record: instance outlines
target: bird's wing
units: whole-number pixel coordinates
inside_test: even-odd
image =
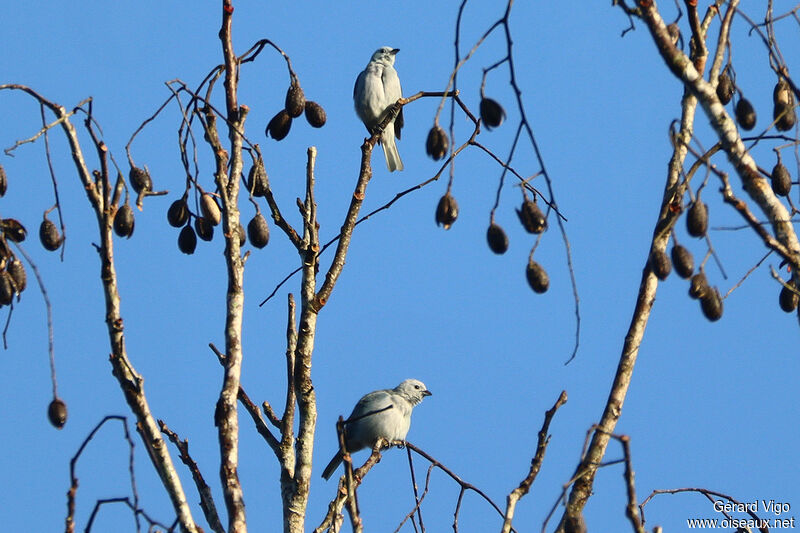
[[[383,70],[382,79],[384,90],[386,96],[387,106],[394,104],[402,97],[402,91],[399,78],[396,71],[393,67],[387,67]],[[399,140],[401,137],[401,130],[404,124],[404,121],[401,109],[394,122],[395,135]]]
[[[397,139],[401,139],[401,130],[404,125],[403,108],[401,108],[395,120],[394,124],[395,134]]]
[[[353,92],[353,96],[354,100],[356,100],[359,92],[359,86],[360,84],[363,88],[363,79],[365,75],[365,71],[362,71],[358,76],[355,82]]]
[[[374,411],[379,411],[393,405],[393,398],[389,390],[378,390],[367,394],[360,399],[354,408],[348,420],[367,415]]]

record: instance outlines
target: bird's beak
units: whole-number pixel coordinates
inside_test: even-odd
[[[400,50],[401,49],[394,49],[390,52],[392,55],[396,55]]]
[[[422,392],[423,396],[431,396],[432,394],[432,392],[427,389]]]

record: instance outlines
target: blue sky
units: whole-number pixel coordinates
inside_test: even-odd
[[[501,169],[477,149],[457,158],[453,192],[460,206],[460,218],[448,232],[434,226],[434,210],[447,181],[426,186],[357,228],[344,273],[319,321],[313,373],[319,406],[309,529],[317,526],[336,487],[318,477],[336,447],[334,424],[366,392],[415,376],[435,392],[415,412],[409,439],[501,503],[527,472],[543,415],[565,388],[570,398],[551,423],[552,438],[540,476],[516,511],[518,531],[537,531],[576,466],[586,431],[601,415],[631,314],[661,196],[670,150],[667,127],[680,113],[681,86],[664,67],[643,25],[620,39],[628,19],[605,2],[569,9],[558,3],[517,4],[511,16],[517,74],[528,114],[565,217],[580,296],[582,324],[580,351],[566,367],[574,339],[573,301],[562,241],[552,221],[535,257],[549,272],[552,287],[545,295],[532,294],[525,281],[524,268],[533,239],[516,222],[520,191],[507,180],[496,217],[512,243],[506,255],[496,256],[486,246],[485,233]],[[617,432],[630,436],[639,499],[656,489],[701,486],[747,501],[775,499],[793,506],[783,517],[799,515],[796,445],[800,437],[796,381],[800,370],[797,317],[779,311],[771,257],[726,299],[723,320],[709,324],[675,273],[661,284]],[[0,157],[10,180],[8,194],[0,200],[0,216],[20,219],[30,232],[26,248],[38,264],[53,304],[59,393],[69,406],[69,422],[58,433],[45,417],[50,395],[44,304],[32,281],[12,317],[7,350],[0,353],[0,422],[5,437],[0,462],[0,519],[9,530],[52,531],[63,527],[70,458],[103,415],[129,413],[108,362],[94,221],[59,131],[50,140],[68,233],[65,261],[41,249],[35,238],[41,214],[54,203],[41,141]],[[324,105],[329,123],[318,131],[299,121],[280,144],[262,135],[267,122],[281,107],[289,80],[281,57],[269,51],[242,69],[240,101],[249,105],[248,135],[261,145],[272,185],[285,214],[298,225],[294,199],[303,194],[306,147],[317,146],[317,212],[324,241],[337,234],[356,179],[364,130],[352,109],[352,82],[378,46],[400,47],[396,65],[406,94],[443,90],[452,67],[456,2],[358,2],[331,7],[327,2],[237,2],[233,42],[240,53],[260,38],[270,38],[289,54],[307,97]],[[184,188],[175,135],[181,116],[174,106],[147,127],[133,145],[133,158],[150,168],[156,187],[172,194],[148,199],[131,240],[116,241],[116,255],[129,355],[142,376],[154,414],[187,440],[207,479],[217,485],[218,450],[212,418],[222,372],[207,344],[222,346],[225,286],[221,239],[199,244],[193,257],[177,250],[177,231],[166,224],[165,210]],[[24,83],[69,108],[90,95],[106,141],[120,164],[130,135],[169,95],[162,82],[179,78],[194,87],[220,60],[218,3],[83,2],[79,11],[57,1],[31,7],[3,4],[1,82]],[[243,385],[252,399],[282,405],[286,292],[299,289],[294,278],[264,308],[257,305],[298,262],[291,246],[273,225],[271,243],[247,260]],[[436,173],[440,166],[425,156],[424,143],[439,100],[425,98],[406,107],[403,139],[397,144],[407,170],[389,175],[379,153],[363,209],[370,210]],[[79,462],[78,527],[83,528],[96,499],[128,495],[127,448],[117,423],[102,430]],[[240,467],[251,532],[273,530],[281,517],[277,464],[272,453],[243,416]],[[712,240],[729,278],[708,262],[709,279],[725,294],[767,252],[750,232],[714,229],[742,224],[719,197],[713,176],[702,197],[709,205]],[[392,531],[413,505],[405,453],[393,449],[367,478],[359,497],[366,525]],[[767,124],[774,81],[763,46],[737,19],[733,51],[738,83]],[[627,529],[622,467],[601,469],[585,516],[591,531]],[[687,518],[722,518],[701,495],[657,497],[646,509],[647,527],[684,530]],[[39,129],[39,109],[30,98],[2,91],[0,146],[7,147]],[[508,122],[478,139],[503,158],[518,120],[505,69],[490,75],[485,92],[506,106]],[[169,523],[172,510],[137,438],[136,473],[142,505],[153,517]],[[477,112],[481,69],[503,56],[505,41],[497,33],[458,76],[464,101]],[[436,472],[424,514],[429,531],[450,528],[458,488]],[[502,12],[502,5],[467,5],[462,46],[469,47]],[[499,530],[500,520],[471,494],[462,505],[459,531]],[[129,514],[116,507],[100,513],[94,531],[135,529]],[[792,73],[798,33],[787,19],[777,34]],[[523,175],[538,171],[532,148],[523,142],[512,163]],[[700,260],[706,245],[687,236],[681,220],[678,237]],[[764,169],[775,164],[771,146],[761,145],[753,154]],[[698,114],[698,138],[706,148],[714,144],[705,117]],[[210,188],[213,161],[201,150],[201,177]],[[190,501],[197,501],[189,474],[178,465]],[[455,133],[462,143],[470,129],[460,120]],[[606,459],[622,456],[612,443]],[[254,212],[242,202],[245,221]],[[776,13],[791,6],[776,1]]]

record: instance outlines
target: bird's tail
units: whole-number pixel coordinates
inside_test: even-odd
[[[397,149],[395,139],[394,124],[390,123],[385,130],[381,138],[381,143],[385,158],[387,167],[390,172],[397,170],[401,171],[404,169],[403,164]]]
[[[343,459],[342,451],[338,451],[323,471],[322,476],[324,479],[328,480],[341,463]]]

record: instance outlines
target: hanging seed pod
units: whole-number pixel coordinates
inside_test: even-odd
[[[706,235],[708,226],[708,209],[706,204],[701,201],[698,196],[695,202],[693,202],[688,211],[687,218],[687,230],[690,235],[694,237],[703,237]]]
[[[7,178],[6,173],[1,164],[0,167],[0,197],[4,196],[7,190]]]
[[[797,119],[795,110],[793,105],[780,102],[775,104],[773,111],[773,119],[776,120],[775,126],[778,131],[787,131],[793,128]]]
[[[791,88],[788,83],[785,79],[781,78],[776,84],[773,91],[773,101],[775,104],[782,103],[789,104],[793,104],[794,101],[792,93]]]
[[[239,244],[240,247],[242,247],[246,244],[247,240],[247,238],[245,230],[241,224],[240,223],[236,223],[236,232],[238,236]]]
[[[190,225],[184,226],[179,235],[178,242],[178,247],[182,253],[189,255],[193,254],[196,248],[197,242],[197,237],[194,231]]]
[[[539,208],[536,202],[527,198],[525,198],[520,209],[516,209],[516,212],[523,226],[528,233],[536,234],[540,233],[546,229],[547,223],[545,215]]]
[[[130,169],[129,178],[131,185],[136,193],[152,191],[153,186],[151,177],[148,170],[140,168],[134,166]]]
[[[709,289],[705,293],[700,299],[702,312],[708,320],[713,322],[718,320],[722,317],[723,311],[723,305],[721,297],[716,286],[713,290]]]
[[[783,196],[788,196],[789,192],[790,192],[792,180],[787,168],[779,161],[774,167],[771,174],[771,183],[772,189],[776,195]]]
[[[785,79],[781,78],[777,83],[774,89],[773,94],[774,107],[773,110],[773,118],[776,122],[776,129],[779,131],[788,131],[793,127],[796,122],[796,114],[794,108],[794,97],[788,83]]]
[[[489,247],[495,254],[503,254],[507,251],[509,244],[508,238],[501,226],[493,222],[488,228],[487,233],[487,239]]]
[[[200,201],[200,206],[204,219],[208,220],[213,226],[219,225],[221,218],[220,208],[215,199],[210,193],[202,193]]]
[[[304,109],[306,121],[313,127],[320,128],[326,123],[326,113],[322,106],[315,102],[306,100]]]
[[[689,296],[694,299],[699,299],[709,291],[708,283],[705,275],[702,270],[694,275],[691,279],[689,292]]]
[[[194,226],[197,234],[202,240],[207,241],[212,241],[214,232],[214,227],[209,221],[202,217],[196,217]]]
[[[735,112],[736,119],[740,126],[745,130],[751,130],[755,127],[756,121],[756,113],[751,103],[745,98],[740,98],[736,105]]]
[[[526,278],[530,287],[531,287],[533,291],[540,294],[546,292],[549,287],[549,276],[542,266],[532,259],[530,259],[526,268]]]
[[[304,92],[297,81],[293,80],[287,92],[285,100],[285,109],[289,116],[293,118],[297,118],[303,113],[306,101],[304,96]]]
[[[798,307],[798,303],[800,300],[800,298],[797,293],[793,290],[783,285],[779,295],[779,305],[783,311],[789,313],[794,311]]]
[[[249,239],[252,245],[260,249],[264,248],[269,243],[269,228],[265,217],[260,213],[256,213],[256,215],[252,218],[248,224],[247,229]]]
[[[24,241],[28,232],[23,225],[18,220],[10,218],[0,220],[0,225],[6,238],[16,243],[20,243]]]
[[[443,226],[445,230],[448,230],[456,220],[458,215],[458,206],[454,197],[448,192],[440,199],[440,200],[437,206],[435,217],[437,225]]]
[[[22,293],[25,289],[27,285],[27,276],[23,265],[18,259],[12,259],[7,266],[7,270],[10,275],[17,293]]]
[[[13,302],[14,288],[13,281],[10,275],[5,269],[0,272],[0,306],[9,305]]]
[[[449,147],[449,142],[448,137],[444,130],[439,125],[434,125],[429,132],[426,142],[426,153],[432,158],[437,161],[445,157]]]
[[[727,105],[732,99],[734,92],[734,87],[730,77],[727,73],[727,71],[722,71],[724,72],[718,76],[718,84],[716,90],[716,94],[723,105]]]
[[[39,233],[40,240],[43,246],[46,250],[53,251],[57,250],[61,245],[63,240],[59,234],[56,226],[53,222],[46,218],[45,217],[40,226]]]
[[[277,141],[284,139],[288,134],[291,127],[292,119],[284,108],[271,119],[266,128],[265,134],[269,137],[271,137]]]
[[[263,197],[266,195],[268,188],[268,178],[263,161],[259,156],[255,161],[248,174],[247,185],[248,190],[256,197]]]
[[[189,211],[185,196],[179,199],[174,201],[170,206],[167,213],[167,218],[170,225],[177,228],[185,225],[189,218]]]
[[[57,429],[62,429],[67,421],[67,406],[60,398],[56,398],[49,404],[48,411],[48,418],[50,423]]]
[[[490,98],[482,98],[479,107],[482,121],[489,131],[501,125],[506,116],[504,109],[498,102]]]
[[[120,207],[115,215],[113,223],[113,229],[118,236],[130,238],[133,233],[135,224],[134,213],[130,205],[127,202]]]
[[[653,250],[650,256],[650,262],[651,268],[658,279],[663,281],[667,278],[671,271],[671,263],[665,251],[661,250]]]
[[[671,250],[671,259],[676,272],[681,278],[688,279],[692,276],[694,268],[693,257],[690,251],[681,245],[675,244]]]

